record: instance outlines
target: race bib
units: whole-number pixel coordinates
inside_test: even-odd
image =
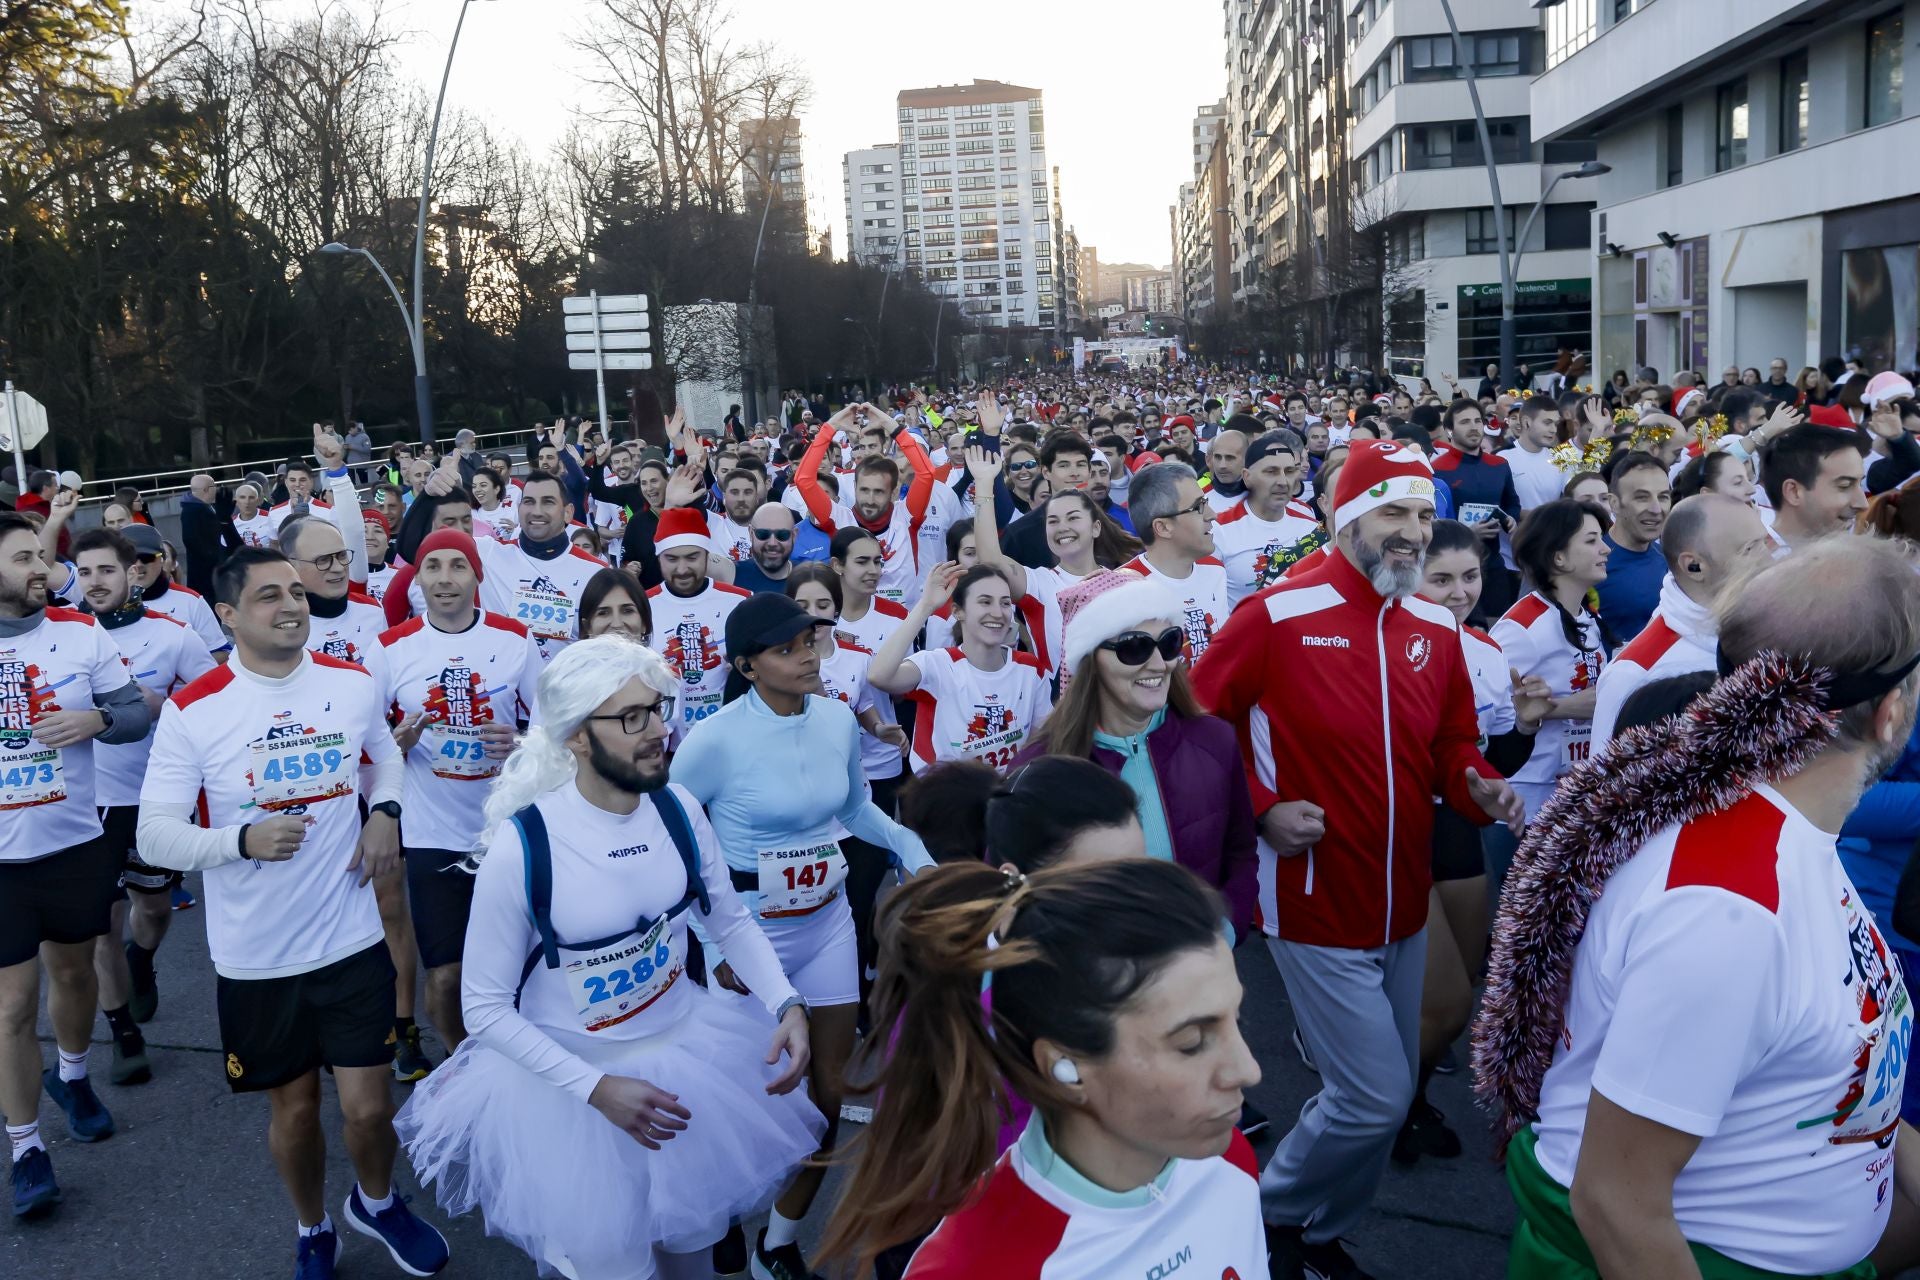
[[[60,751],[34,743],[30,730],[0,730],[0,810],[26,808],[65,800],[67,794]]]
[[[347,751],[344,733],[300,733],[257,741],[251,745],[253,803],[262,810],[291,810],[353,793],[357,759]]]
[[[1463,523],[1470,525],[1477,525],[1486,521],[1492,517],[1496,509],[1495,504],[1477,503],[1465,503],[1460,508],[1458,518]]]
[[[1561,774],[1590,759],[1591,743],[1591,724],[1583,723],[1577,727],[1570,726],[1565,729],[1561,744],[1559,768]]]
[[[718,712],[724,704],[724,688],[710,691],[694,691],[684,685],[680,700],[683,731]]]
[[[563,970],[581,1027],[588,1032],[600,1032],[632,1018],[654,1003],[679,978],[684,966],[678,953],[676,936],[665,916],[644,933],[633,933],[605,947],[565,962]]]
[[[837,841],[759,851],[758,855],[759,915],[764,919],[811,915],[832,901],[847,876],[848,865]]]
[[[424,740],[432,752],[432,772],[438,777],[463,780],[492,777],[498,773],[500,761],[487,756],[484,742],[477,727],[428,723],[425,728]]]
[[[1889,1135],[1898,1121],[1913,1030],[1912,1009],[1904,982],[1895,976],[1891,996],[1871,1040],[1865,1078],[1866,1095],[1858,1111],[1847,1118],[1845,1132],[1865,1136]]]
[[[523,586],[516,590],[514,604],[514,619],[526,625],[535,638],[569,640],[573,638],[575,622],[575,605],[564,593]]]

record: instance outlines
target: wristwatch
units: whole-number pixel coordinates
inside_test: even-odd
[[[795,994],[782,1003],[775,1012],[776,1021],[783,1019],[784,1015],[788,1010],[797,1006],[802,1012],[810,1017],[810,1009],[803,996]]]
[[[384,814],[397,822],[401,819],[402,807],[397,801],[386,800],[369,805],[370,813],[375,812]]]

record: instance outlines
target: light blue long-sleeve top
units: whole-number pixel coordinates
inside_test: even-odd
[[[801,715],[777,715],[754,691],[694,725],[671,761],[670,778],[693,794],[705,807],[729,867],[746,872],[757,870],[760,850],[831,838],[836,820],[857,838],[888,849],[910,874],[934,865],[920,838],[874,805],[860,757],[858,722],[850,706],[834,698],[810,696]]]

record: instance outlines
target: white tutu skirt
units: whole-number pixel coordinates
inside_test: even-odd
[[[686,1129],[650,1151],[582,1100],[545,1082],[473,1037],[415,1088],[394,1123],[416,1173],[450,1215],[480,1209],[489,1232],[515,1244],[551,1275],[559,1258],[631,1258],[641,1267],[655,1245],[669,1252],[695,1252],[719,1241],[733,1218],[750,1216],[768,1205],[818,1146],[826,1123],[801,1086],[782,1096],[767,1096],[764,1086],[790,1064],[763,1062],[774,1025],[759,1006],[729,1007],[697,988],[684,1016],[660,1034],[642,1039],[595,1043],[589,1060],[606,1073],[643,1079],[673,1094],[691,1114]],[[578,1052],[580,1037],[567,1037],[568,1046]]]

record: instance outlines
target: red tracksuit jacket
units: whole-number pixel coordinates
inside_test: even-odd
[[[1261,922],[1268,932],[1293,942],[1343,948],[1375,947],[1411,936],[1425,924],[1431,876],[1432,807],[1435,795],[1478,824],[1489,821],[1467,792],[1468,768],[1489,779],[1499,776],[1480,754],[1472,690],[1456,625],[1449,610],[1418,597],[1386,601],[1337,549],[1321,563],[1241,602],[1192,673],[1201,702],[1239,729],[1256,815],[1278,802],[1308,800],[1324,809],[1327,832],[1316,846],[1296,856],[1277,857],[1262,839]]]

